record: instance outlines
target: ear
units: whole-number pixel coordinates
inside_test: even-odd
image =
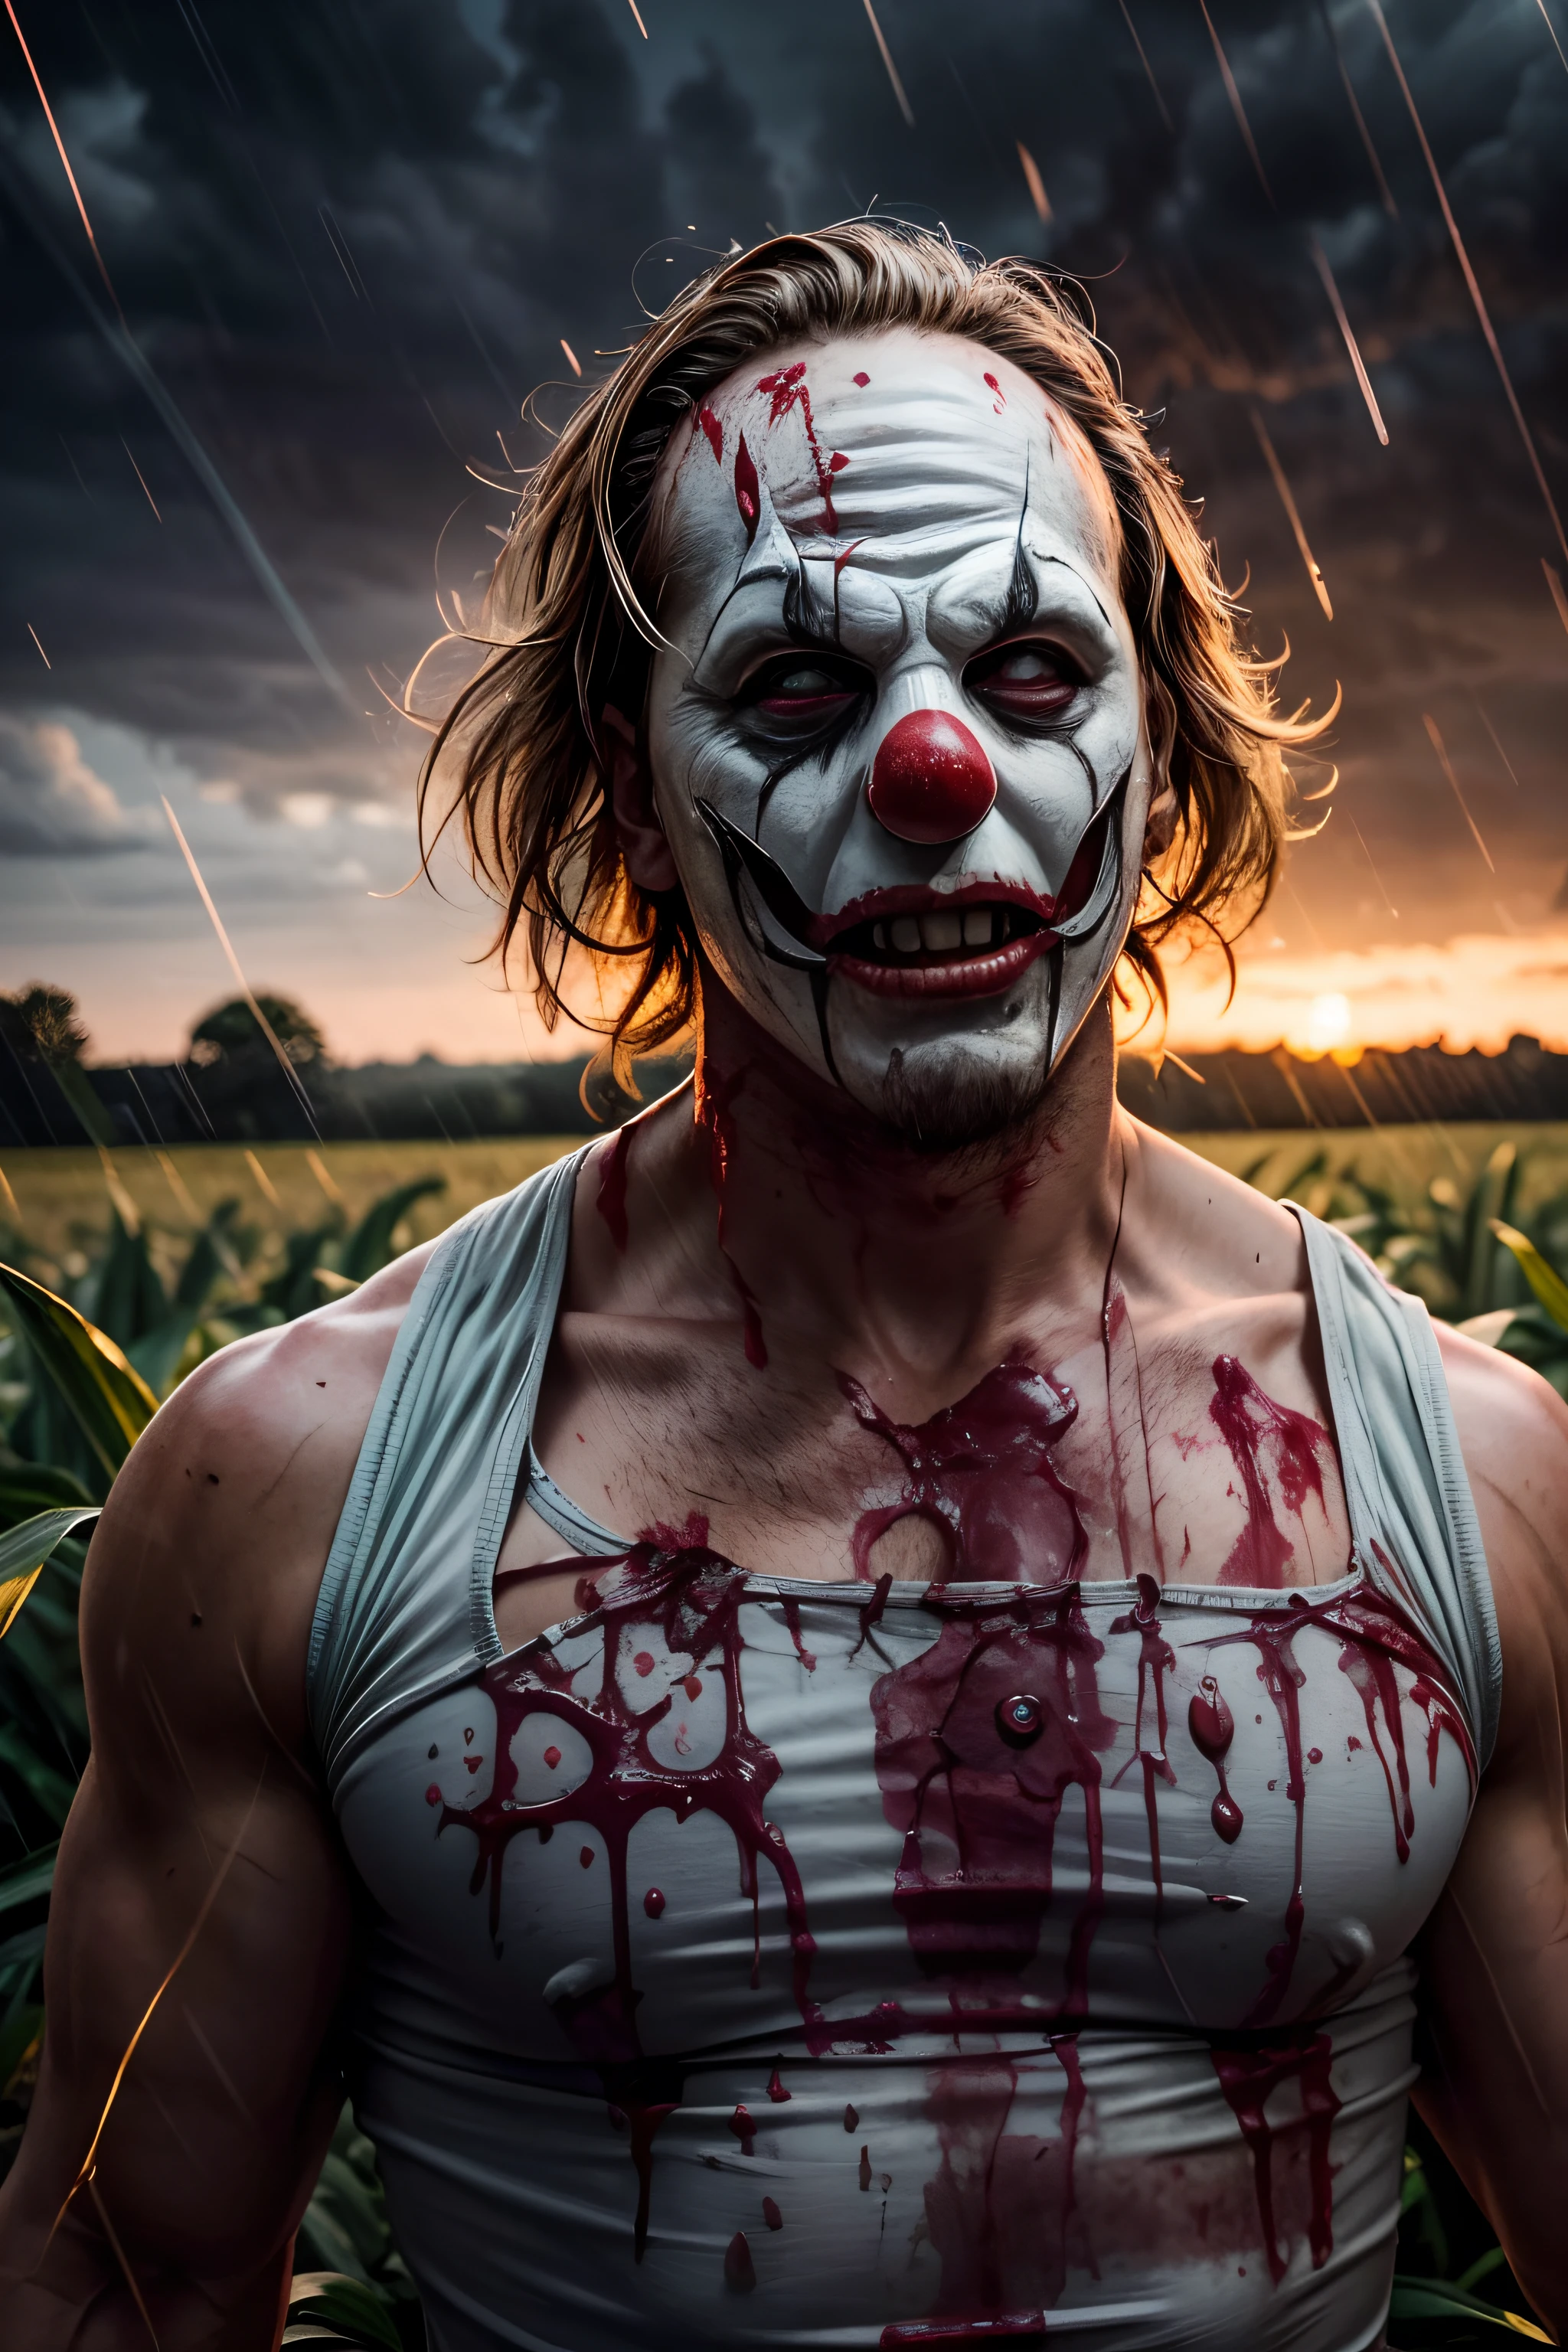
[[[1173,839],[1179,817],[1179,805],[1173,787],[1168,782],[1158,782],[1146,819],[1143,846],[1143,864],[1151,864],[1168,851]]]
[[[618,709],[607,705],[601,714],[601,741],[608,759],[607,794],[629,877],[636,885],[652,894],[676,888],[679,877],[656,807],[651,772],[635,727]]]

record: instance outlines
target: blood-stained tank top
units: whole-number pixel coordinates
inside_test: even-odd
[[[352,2003],[355,2094],[437,2352],[828,2352],[1091,2341],[1098,2352],[1359,2352],[1378,2339],[1388,2303],[1415,2010],[1411,1945],[1451,1869],[1495,1729],[1500,1666],[1487,1571],[1430,1326],[1344,1239],[1301,1213],[1353,1541],[1349,1574],[1305,1592],[1129,1582],[843,1584],[752,1575],[700,1547],[636,1545],[587,1519],[533,1465],[529,1434],[565,1265],[576,1157],[455,1226],[423,1275],[384,1379],[324,1578],[309,1659],[310,1717],[365,1916]],[[496,1553],[520,1483],[575,1549],[620,1559],[582,1589],[583,1613],[504,1655],[490,1606]]]

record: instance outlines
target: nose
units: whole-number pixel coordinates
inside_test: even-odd
[[[973,831],[990,811],[996,795],[996,778],[984,746],[963,722],[947,712],[925,707],[907,713],[888,732],[876,754],[867,796],[872,813],[886,830],[901,840],[922,845],[939,845],[956,841]]]

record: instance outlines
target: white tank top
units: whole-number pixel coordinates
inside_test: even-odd
[[[563,1274],[578,1155],[455,1227],[422,1277],[378,1400],[324,1580],[309,1662],[311,1717],[346,1847],[367,1898],[352,2002],[355,2093],[437,2352],[762,2352],[1087,2341],[1111,2352],[1203,2344],[1219,2352],[1361,2352],[1384,2326],[1397,2219],[1416,1976],[1407,1950],[1451,1869],[1495,1727],[1500,1664],[1487,1574],[1429,1325],[1346,1242],[1302,1213],[1353,1538],[1351,1573],[1305,1593],[1124,1582],[878,1586],[752,1576],[701,1548],[627,1544],[584,1517],[531,1462],[529,1433]],[[503,1656],[489,1602],[496,1552],[521,1479],[535,1506],[586,1553],[626,1555],[583,1591],[584,1613]]]

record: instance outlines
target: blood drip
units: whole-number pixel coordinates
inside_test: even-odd
[[[808,1674],[816,1671],[817,1661],[816,1654],[806,1650],[804,1644],[799,1603],[794,1596],[784,1595],[780,1598],[780,1608],[802,1668]]]
[[[862,1425],[888,1441],[904,1467],[903,1489],[896,1502],[862,1512],[851,1535],[851,1556],[858,1577],[868,1580],[871,1549],[884,1531],[910,1514],[921,1515],[947,1530],[951,1554],[945,1580],[1055,1585],[1077,1575],[1089,1549],[1075,1496],[1052,1467],[1051,1454],[1074,1423],[1079,1408],[1073,1395],[1015,1352],[982,1379],[967,1395],[916,1427],[893,1423],[857,1381],[839,1371],[837,1383]]]
[[[843,2126],[847,2135],[853,2135],[858,2127],[859,2118],[858,2110],[851,2105],[847,2105],[844,2111]]]
[[[809,389],[806,381],[806,364],[803,360],[759,380],[757,389],[771,395],[769,424],[772,428],[796,406],[800,411],[806,441],[823,504],[823,529],[831,535],[837,532],[837,520],[832,500],[833,465],[824,461],[814,422]]]
[[[747,1361],[756,1370],[765,1370],[768,1360],[756,1298],[728,1250],[725,1238],[725,1200],[728,1173],[735,1157],[737,1137],[732,1113],[733,1103],[744,1082],[744,1072],[734,1077],[724,1076],[708,1062],[700,1066],[697,1109],[699,1119],[708,1129],[710,1140],[710,1181],[717,1202],[717,1243],[742,1305],[743,1347]]]
[[[1273,2129],[1265,2117],[1265,2103],[1285,2081],[1298,2080],[1308,2136],[1310,2202],[1309,2237],[1313,2270],[1321,2269],[1332,2251],[1332,2168],[1330,2158],[1331,2126],[1341,2103],[1331,2083],[1331,2045],[1328,2034],[1320,2032],[1306,2040],[1272,2042],[1248,2049],[1214,2049],[1211,2054],[1221,2088],[1252,2154],[1258,2205],[1271,2279],[1277,2286],[1288,2267],[1289,2255],[1279,2248],[1274,2206],[1272,2158]]]
[[[706,436],[716,462],[722,463],[722,429],[721,422],[709,405],[703,404],[696,411],[693,422],[693,430],[700,429]]]
[[[729,2122],[729,2128],[740,2142],[742,2156],[749,2158],[754,2154],[754,2142],[757,2126],[743,2104],[737,2104]]]
[[[468,1829],[478,1843],[470,1891],[489,1887],[489,1932],[499,1937],[502,1867],[511,1839],[531,1829],[543,1841],[559,1822],[583,1823],[598,1832],[609,1864],[614,1981],[580,1996],[565,1994],[553,2005],[563,2028],[628,2121],[639,2188],[633,2246],[640,2260],[647,2234],[652,2141],[660,2123],[679,2103],[679,2071],[670,2062],[644,2056],[636,2025],[640,1994],[632,1979],[627,1868],[630,1832],[647,1813],[668,1811],[679,1822],[707,1811],[725,1822],[736,1842],[742,1890],[758,1919],[759,1859],[764,1856],[781,1884],[789,1931],[795,1997],[808,2027],[832,2040],[806,1990],[814,1948],[799,1874],[782,1834],[764,1816],[763,1802],[779,1777],[779,1760],[747,1723],[741,1682],[742,1570],[702,1547],[669,1551],[638,1544],[619,1566],[588,1584],[584,1601],[597,1620],[603,1645],[597,1687],[584,1697],[573,1687],[574,1677],[548,1650],[534,1644],[485,1669],[479,1681],[496,1709],[497,1758],[491,1790],[467,1808],[443,1805],[439,1826]],[[641,1704],[622,1686],[617,1668],[626,1629],[657,1622],[668,1654],[717,1663],[724,1695],[726,1731],[719,1753],[702,1766],[666,1765],[652,1754],[649,1740],[676,1704],[673,1692]],[[518,1796],[514,1746],[523,1723],[542,1715],[563,1722],[583,1738],[591,1759],[586,1780],[568,1792],[531,1802]],[[760,1924],[754,1927],[753,1954],[760,1957]]]
[[[869,2191],[873,2176],[873,2170],[869,2157],[868,2147],[862,2146],[860,2152],[858,2168],[858,2183],[860,2190],[865,2194]]]
[[[1131,1614],[1114,1619],[1109,1630],[1113,1633],[1138,1632],[1140,1638],[1134,1753],[1115,1775],[1114,1787],[1135,1762],[1141,1765],[1155,1895],[1155,1925],[1157,1930],[1163,1910],[1163,1882],[1155,1783],[1160,1778],[1173,1788],[1176,1777],[1165,1753],[1168,1727],[1163,1674],[1175,1669],[1175,1654],[1163,1636],[1158,1611],[1162,1589],[1151,1575],[1141,1573],[1137,1578],[1138,1600]],[[1152,1747],[1144,1742],[1145,1686],[1152,1682],[1155,1739]]]
[[[784,2226],[782,2214],[776,2201],[771,2197],[764,2197],[762,2201],[762,2209],[765,2223],[770,2231],[781,2231]]]
[[[749,2292],[754,2289],[758,2282],[748,2242],[743,2231],[736,2231],[725,2252],[723,2269],[726,2285],[732,2291]]]
[[[925,1974],[987,1978],[1017,1972],[1033,1958],[1051,1900],[1054,1836],[1066,1790],[1077,1785],[1083,1796],[1090,1881],[1071,1931],[1061,2017],[1087,2014],[1089,1953],[1104,1903],[1100,1755],[1112,1745],[1118,1727],[1101,1711],[1095,1668],[1104,1648],[1087,1625],[1076,1580],[1047,1590],[1026,1585],[1004,1599],[964,1599],[932,1587],[925,1605],[943,1620],[937,1640],[918,1659],[879,1678],[871,1692],[876,1767],[885,1818],[904,1838],[892,1895],[918,1963]],[[1020,1690],[1037,1696],[1042,1719],[1038,1736],[1021,1748],[1003,1738],[996,1706]],[[939,1859],[927,1867],[927,1837]]]
[[[879,2336],[882,2347],[978,2347],[994,2340],[1039,2340],[1047,2334],[1046,2310],[1058,2300],[1066,2282],[1073,2200],[1072,2163],[1084,2089],[1071,2038],[1055,2045],[1067,2075],[1060,2126],[1054,2140],[1006,2131],[1017,2082],[1016,2066],[1002,2054],[952,2061],[933,2077],[930,2104],[942,2148],[942,2166],[925,2189],[925,2228],[941,2262],[941,2280],[931,2317],[888,2326]],[[1026,2294],[1032,2308],[1016,2307]],[[1047,2212],[1057,2226],[1041,2226]]]
[[[1322,1457],[1330,1454],[1331,1441],[1322,1425],[1268,1397],[1237,1357],[1222,1355],[1212,1365],[1215,1393],[1210,1404],[1210,1417],[1222,1434],[1243,1481],[1248,1517],[1216,1580],[1221,1586],[1239,1585],[1282,1590],[1294,1549],[1277,1522],[1265,1484],[1260,1454],[1266,1444],[1270,1447],[1281,1502],[1300,1519],[1309,1493],[1323,1503]]]
[[[779,2067],[776,2063],[768,2082],[766,2094],[770,2101],[775,2104],[788,2103],[794,2095],[782,2083]]]
[[[1243,2023],[1259,2028],[1275,2020],[1289,1988],[1300,1948],[1304,1917],[1302,1864],[1306,1781],[1298,1696],[1306,1675],[1294,1658],[1292,1643],[1304,1627],[1320,1625],[1341,1641],[1341,1664],[1362,1696],[1370,1734],[1383,1763],[1390,1797],[1396,1853],[1402,1863],[1407,1859],[1414,1818],[1409,1809],[1399,1694],[1391,1665],[1397,1661],[1442,1697],[1441,1727],[1451,1731],[1464,1757],[1473,1788],[1477,1776],[1475,1751],[1457,1701],[1447,1696],[1443,1671],[1424,1637],[1387,1596],[1364,1583],[1358,1589],[1325,1601],[1309,1602],[1300,1591],[1290,1592],[1286,1606],[1258,1613],[1245,1631],[1215,1638],[1211,1648],[1251,1642],[1261,1654],[1258,1673],[1274,1705],[1285,1741],[1287,1766],[1286,1793],[1295,1810],[1294,1874],[1283,1939],[1265,1955],[1268,1980]],[[1404,1802],[1395,1798],[1394,1782],[1379,1741],[1375,1715],[1380,1705],[1398,1766]]]
[[[740,437],[733,475],[736,503],[746,534],[748,545],[753,541],[761,513],[761,497],[758,475],[742,434]]]
[[[643,1900],[644,1914],[651,1919],[657,1919],[661,1916],[666,1907],[666,1897],[658,1887],[650,1887],[646,1891]]]
[[[1189,1705],[1188,1727],[1193,1743],[1215,1770],[1219,1786],[1211,1808],[1211,1821],[1217,1836],[1227,1844],[1236,1843],[1245,1822],[1242,1812],[1228,1790],[1224,1761],[1234,1738],[1236,1722],[1214,1676],[1205,1675]]]
[[[1005,397],[995,376],[988,372],[984,374],[984,382],[994,396],[994,413],[999,415],[1004,412],[1006,404]]]
[[[596,1209],[607,1226],[617,1252],[625,1254],[629,1244],[626,1205],[627,1173],[631,1131],[629,1126],[621,1127],[603,1160],[596,1197]]]

